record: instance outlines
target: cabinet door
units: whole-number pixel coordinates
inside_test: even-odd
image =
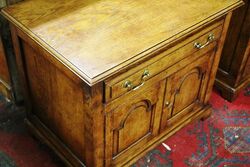
[[[179,70],[175,73],[171,75],[167,78],[166,85],[166,89],[165,94],[163,111],[161,123],[161,131],[165,130],[167,127],[171,127],[172,125],[176,126],[176,122],[180,121],[183,119],[187,119],[187,114],[192,113],[192,111],[196,111],[202,107],[204,107],[203,103],[205,95],[206,87],[209,76],[211,63],[214,53],[215,52],[210,52],[200,57],[199,59],[185,67]]]
[[[147,86],[143,90],[131,92],[135,95],[126,95],[120,98],[107,108],[106,123],[106,139],[107,143],[106,147],[107,151],[107,161],[112,161],[112,165],[117,165],[124,161],[123,157],[124,159],[132,156],[136,152],[140,152],[141,149],[143,149],[144,145],[152,139],[157,134],[159,130],[160,120],[161,111],[164,92],[165,80],[155,85]],[[107,162],[107,166],[111,163]]]

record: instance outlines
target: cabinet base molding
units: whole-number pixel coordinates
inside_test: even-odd
[[[250,85],[250,78],[249,78],[243,82],[239,85],[235,87],[233,87],[229,85],[224,82],[221,81],[217,78],[216,77],[215,83],[215,87],[220,93],[222,97],[231,102],[234,101],[237,97],[240,91],[245,88],[249,83]]]
[[[130,160],[127,164],[124,164],[124,166],[130,166],[133,164],[138,160],[144,156],[151,150],[158,146],[159,145],[167,139],[173,135],[181,129],[183,128],[190,123],[194,121],[201,120],[203,121],[207,119],[212,114],[212,110],[209,104],[208,106],[207,106],[201,110],[195,112],[184,120],[185,121],[180,121],[176,126],[169,131],[164,132],[156,138],[157,139],[153,141],[149,143],[148,142],[148,146],[145,146],[145,150],[139,154],[134,158]],[[152,143],[153,142],[155,143]]]
[[[32,134],[35,137],[43,143],[45,144],[56,153],[57,156],[63,161],[66,166],[71,167],[78,166],[85,167],[85,166],[74,153],[72,153],[68,147],[50,130],[40,121],[40,119],[35,116],[30,114],[26,117],[25,122],[29,130]]]
[[[54,133],[41,122],[39,118],[32,114],[29,114],[26,119],[25,122],[28,128],[35,137],[43,143],[45,144],[56,153],[57,156],[64,162],[67,167],[75,167],[73,166],[85,167],[84,163],[73,153],[70,150]],[[206,107],[189,115],[185,120],[181,121],[177,124],[169,131],[164,132],[154,140],[148,143],[143,151],[137,155],[126,164],[124,164],[124,166],[128,166],[133,164],[134,163],[142,157],[146,155],[147,151],[148,152],[160,144],[173,135],[188,124],[196,120],[200,120],[204,121],[206,119],[211,115],[212,111],[211,107],[212,106],[208,105]]]

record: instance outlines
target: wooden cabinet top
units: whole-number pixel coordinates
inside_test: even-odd
[[[82,1],[76,0],[27,0],[1,10],[3,15],[46,50],[53,56],[84,80],[90,85],[94,84],[101,81],[116,72],[126,67],[133,62],[140,60],[148,56],[151,51],[159,49],[163,46],[173,42],[177,39],[205,24],[219,17],[243,3],[241,0],[158,0],[151,1],[147,0],[86,0]]]

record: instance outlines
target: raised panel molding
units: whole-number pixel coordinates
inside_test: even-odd
[[[112,115],[112,119],[115,124],[112,131],[113,135],[113,156],[114,156],[127,149],[135,143],[139,141],[146,136],[151,134],[152,132],[155,104],[151,104],[154,103],[148,99],[142,99],[132,103],[128,101],[127,105],[126,103],[114,109],[110,114]],[[119,113],[123,114],[120,117]]]
[[[152,111],[152,105],[150,101],[148,100],[144,100],[140,101],[132,105],[130,110],[125,115],[124,119],[122,120],[119,127],[114,129],[114,131],[118,131],[124,128],[124,126],[128,118],[132,113],[132,112],[136,112],[135,110],[138,108],[143,107],[141,108],[145,108],[145,111],[148,112]]]

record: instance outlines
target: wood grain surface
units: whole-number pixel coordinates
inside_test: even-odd
[[[1,35],[0,37],[0,80],[2,79],[5,83],[9,85],[11,84],[10,81],[9,71],[7,62],[5,52],[3,45]]]
[[[250,82],[250,72],[248,62],[250,58],[248,52],[249,43],[250,39],[250,0],[244,0],[245,5],[239,8],[232,13],[232,18],[229,27],[225,42],[225,45],[222,51],[221,59],[218,70],[215,84],[216,88],[220,91],[222,96],[227,100],[232,101],[236,99],[240,91],[246,87]]]
[[[173,41],[207,22],[217,18],[242,3],[240,0],[209,0],[205,1],[195,0],[163,0],[150,1],[146,0],[135,1],[131,0],[118,0],[114,1],[108,0],[88,0],[84,1],[70,0],[55,0],[51,1],[37,0],[27,0],[2,10],[2,13],[13,23],[45,49],[50,52],[53,56],[88,83],[90,86],[99,82],[128,65],[141,58],[147,56],[147,53]]]
[[[12,100],[11,87],[11,82],[9,69],[8,64],[6,58],[5,50],[2,42],[2,38],[0,35],[0,94],[4,96],[10,100],[11,98]]]
[[[183,127],[194,120],[207,118],[211,113],[211,108],[209,100],[225,39],[232,14],[232,10],[244,2],[239,0],[209,0],[205,1],[191,0],[140,1],[122,0],[77,1],[73,0],[27,0],[3,10],[4,16],[9,19],[19,72],[23,84],[27,113],[27,123],[33,133],[50,146],[68,166],[94,166],[130,166],[154,147]]]

